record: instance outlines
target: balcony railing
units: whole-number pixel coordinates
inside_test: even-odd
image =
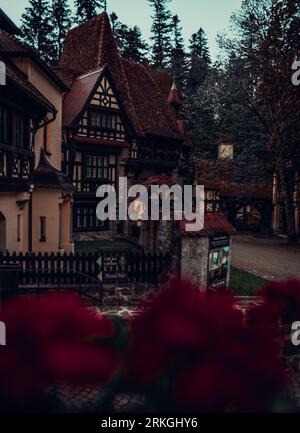
[[[14,148],[12,149],[7,149],[9,147],[5,145],[6,149],[1,148],[0,149],[0,182],[5,180],[5,183],[9,182],[9,180],[16,181],[28,181],[31,179],[34,169],[34,157],[33,153],[27,150]]]

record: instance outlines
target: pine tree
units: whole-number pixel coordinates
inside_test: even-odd
[[[118,17],[116,13],[114,12],[112,12],[109,17],[110,17],[111,24],[113,33],[115,34],[116,29],[118,24]]]
[[[186,56],[184,46],[184,40],[182,34],[182,28],[180,25],[181,22],[177,14],[172,18],[173,38],[172,44],[173,46],[171,52],[171,67],[174,79],[178,87],[182,89],[185,87],[186,75],[187,71],[186,70]]]
[[[163,68],[168,66],[170,58],[171,52],[171,18],[172,16],[170,10],[167,9],[167,4],[172,0],[147,0],[154,9],[154,15],[152,16],[153,22],[151,30],[152,30],[152,34],[151,39],[153,43],[152,50],[152,58],[153,66],[157,68]]]
[[[124,43],[123,48],[121,52],[122,56],[128,59],[139,63],[143,63],[146,59],[146,52],[148,47],[147,43],[143,40],[140,28],[136,26],[127,29],[125,33]]]
[[[98,9],[106,11],[107,9],[107,0],[75,0],[76,16],[76,20],[79,24],[80,23],[84,22],[92,18],[98,14]]]
[[[110,19],[112,27],[112,30],[117,41],[118,47],[120,52],[122,56],[128,59],[139,63],[143,63],[146,59],[146,51],[148,47],[147,43],[143,39],[140,28],[136,26],[131,28],[124,24],[120,22],[118,17],[114,11],[110,15]]]
[[[64,41],[69,30],[71,26],[71,10],[68,4],[68,0],[52,0],[52,21],[54,29],[55,38],[56,60],[58,62],[60,58],[62,52],[63,46]]]
[[[209,51],[207,38],[205,33],[201,26],[197,33],[193,34],[190,40],[190,47],[189,45],[190,51],[192,56],[196,56],[206,61],[208,64],[211,63],[211,60]]]
[[[55,54],[54,31],[52,23],[50,5],[48,0],[29,0],[29,5],[22,16],[21,21],[22,22],[21,29],[23,33],[25,41],[36,50],[38,55],[45,61],[51,65],[55,59]]]
[[[197,33],[193,34],[190,40],[190,63],[188,80],[189,82],[189,86],[192,90],[200,85],[205,81],[211,61],[208,45],[207,39],[204,31],[201,27]]]
[[[121,53],[122,53],[126,45],[127,32],[128,34],[129,30],[129,27],[119,21],[119,18],[114,11],[110,14],[110,18],[112,26],[112,30],[116,39],[118,47]]]

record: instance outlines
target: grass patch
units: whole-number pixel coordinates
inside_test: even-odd
[[[91,253],[95,253],[100,250],[105,251],[125,251],[137,253],[135,252],[141,252],[141,249],[137,246],[128,242],[122,241],[98,240],[92,241],[75,241],[75,252],[88,254]]]
[[[252,274],[234,267],[231,268],[230,288],[234,291],[236,295],[243,296],[255,296],[258,290],[264,286],[266,282],[266,280],[260,277],[258,277]]]

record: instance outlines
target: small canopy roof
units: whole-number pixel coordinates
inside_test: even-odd
[[[34,174],[34,186],[39,187],[53,189],[62,189],[66,191],[71,192],[75,189],[66,175],[52,166],[46,157],[45,152],[41,149],[40,159],[37,167]]]
[[[213,236],[217,234],[224,234],[233,235],[237,233],[235,228],[231,225],[225,216],[221,214],[212,213],[210,214],[206,214],[204,218],[204,228],[200,231],[194,231],[196,232],[186,230],[186,225],[191,223],[191,221],[186,221],[184,218],[179,224],[181,234],[188,236],[193,236],[206,237]]]

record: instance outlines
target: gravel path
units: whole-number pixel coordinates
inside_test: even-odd
[[[285,279],[292,276],[300,279],[300,245],[296,246],[290,247],[285,244],[285,240],[277,237],[269,238],[262,238],[251,235],[238,235],[233,237],[232,266],[251,273],[257,276],[269,279]]]

